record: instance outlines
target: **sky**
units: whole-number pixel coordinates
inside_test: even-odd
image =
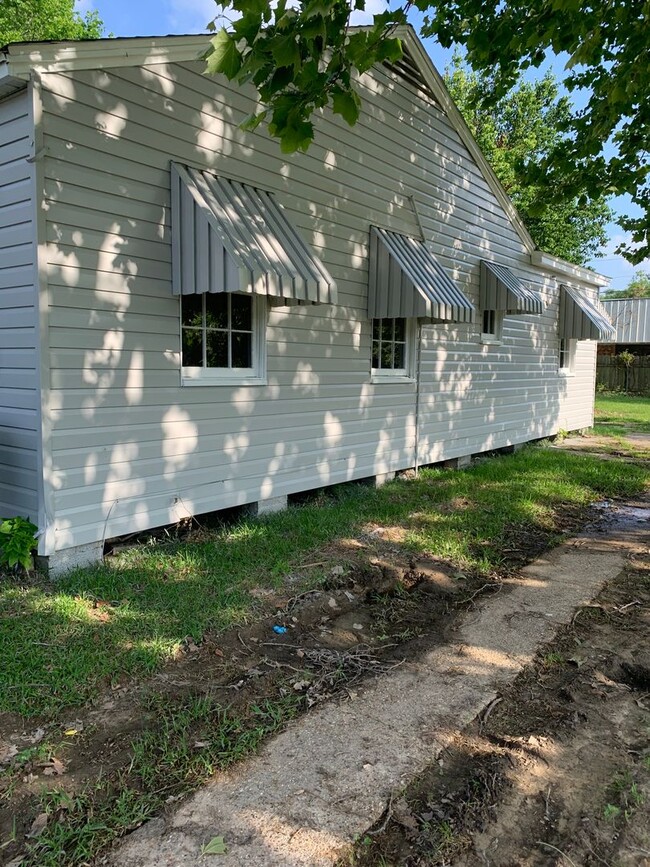
[[[82,13],[89,8],[96,8],[105,24],[107,33],[117,36],[145,36],[202,32],[218,10],[215,0],[78,0],[77,7]],[[650,270],[650,258],[635,267],[614,252],[617,246],[626,238],[618,224],[613,223],[608,226],[609,241],[602,251],[602,257],[587,263],[598,272],[611,278],[610,289],[623,289],[634,275],[635,271]],[[452,59],[452,52],[444,49],[432,39],[426,39],[424,45],[436,66],[441,72]],[[359,17],[354,23],[366,23],[372,14],[385,8],[385,0],[367,0],[365,18]],[[619,197],[612,202],[615,212],[639,214],[639,209],[632,206],[629,198]],[[417,20],[413,21],[417,29]]]

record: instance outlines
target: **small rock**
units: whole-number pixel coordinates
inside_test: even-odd
[[[335,576],[339,576],[343,575],[345,571],[343,566],[339,565],[333,567],[330,571],[330,575]]]
[[[329,607],[333,609],[337,609],[339,607],[337,601],[332,597],[331,597],[328,602]]]

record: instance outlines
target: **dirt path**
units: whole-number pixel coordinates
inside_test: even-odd
[[[343,851],[383,813],[387,825],[401,790],[462,738],[465,728],[481,714],[497,719],[496,699],[532,660],[539,646],[551,640],[559,628],[570,622],[576,607],[586,604],[621,572],[629,555],[647,551],[649,506],[646,502],[612,510],[597,532],[584,534],[536,561],[491,596],[477,598],[477,607],[463,616],[446,643],[413,658],[349,696],[349,701],[325,704],[270,741],[259,755],[221,776],[167,816],[152,821],[130,836],[105,863],[122,867],[158,867],[210,863],[210,858],[201,856],[202,846],[214,836],[223,836],[229,852],[219,857],[219,864],[267,867],[333,864]],[[517,860],[488,861],[483,853],[475,863],[561,863]],[[520,809],[515,802],[510,819],[503,813],[506,825]],[[445,861],[412,861],[416,863],[452,863]],[[548,815],[554,809],[549,794]]]

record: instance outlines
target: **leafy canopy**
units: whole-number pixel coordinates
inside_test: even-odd
[[[0,46],[11,42],[49,40],[71,40],[99,38],[103,34],[104,26],[96,11],[90,11],[83,17],[75,11],[75,0],[0,0]]]
[[[607,290],[601,294],[601,298],[607,300],[611,300],[627,298],[650,298],[650,272],[640,270],[636,273],[625,288],[621,290]]]
[[[415,7],[425,14],[421,35],[436,37],[443,46],[462,45],[472,69],[493,75],[493,88],[487,99],[493,103],[504,97],[528,68],[539,68],[550,54],[566,58],[563,86],[585,105],[569,112],[562,122],[564,132],[538,163],[529,162],[530,181],[552,189],[557,204],[575,199],[583,206],[604,196],[627,193],[642,212],[641,217],[621,216],[620,225],[631,234],[632,244],[620,249],[636,264],[650,253],[650,162],[647,155],[650,146],[650,8],[647,0],[511,0],[487,3],[483,0],[406,0],[404,6],[375,15],[372,27],[350,33],[347,28],[351,11],[365,9],[365,0],[299,0],[288,8],[286,0],[280,0],[274,12],[267,0],[234,0],[234,11],[241,16],[228,31],[218,32],[208,58],[208,71],[241,82],[253,82],[261,96],[262,112],[246,121],[249,128],[265,121],[285,152],[307,149],[314,136],[312,117],[315,111],[328,106],[353,124],[361,109],[353,78],[379,61],[398,58],[402,48],[393,31],[394,25],[406,23],[408,9]],[[612,145],[611,153],[603,148],[606,141]]]
[[[588,191],[584,191],[585,205],[580,204],[579,197],[573,194],[558,202],[547,184],[529,180],[529,168],[543,161],[562,138],[570,115],[570,101],[565,97],[560,97],[558,84],[550,72],[537,82],[520,81],[506,94],[495,98],[493,77],[489,74],[472,72],[456,54],[453,64],[445,72],[445,83],[467,124],[504,188],[514,203],[538,247],[563,259],[582,265],[592,258],[607,239],[605,226],[614,217],[603,196],[592,197]]]

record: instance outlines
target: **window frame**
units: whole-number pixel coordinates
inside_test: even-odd
[[[252,300],[252,347],[251,352],[252,364],[251,368],[231,368],[183,366],[183,325],[182,300],[184,296],[180,295],[179,306],[180,370],[182,386],[223,385],[266,385],[266,339],[268,308],[266,296],[249,293],[224,293],[232,295],[242,295]],[[205,297],[207,293],[201,293],[203,308],[203,332],[205,332]],[[228,328],[229,334],[233,328]]]
[[[575,361],[577,346],[577,340],[572,338],[566,338],[558,337],[558,354],[557,358],[558,364],[558,374],[565,376],[571,376],[575,375]]]
[[[502,344],[504,312],[490,308],[486,308],[481,311],[481,335],[480,337],[481,343],[488,345],[498,345]],[[485,323],[485,318],[486,314],[493,314],[493,331],[487,331],[484,329]]]
[[[391,382],[414,382],[414,372],[415,350],[417,323],[416,319],[411,317],[374,317],[370,322],[370,379],[372,383]],[[404,352],[405,368],[373,368],[372,362],[374,321],[403,320],[405,324],[405,347]]]

